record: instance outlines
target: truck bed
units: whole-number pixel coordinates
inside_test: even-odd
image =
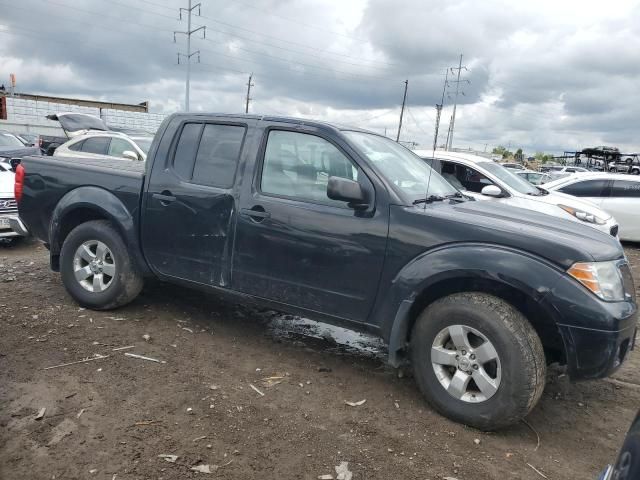
[[[27,219],[32,234],[46,242],[49,242],[49,221],[52,217],[54,210],[62,198],[77,188],[92,188],[106,191],[116,196],[137,221],[139,213],[139,205],[144,176],[145,163],[120,160],[104,160],[100,159],[59,157],[53,156],[31,156],[23,158],[22,163],[25,170],[25,182],[23,198],[21,202],[21,216]]]

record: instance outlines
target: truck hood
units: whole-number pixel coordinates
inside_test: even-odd
[[[426,206],[402,207],[410,216],[401,222],[408,223],[413,235],[419,236],[413,240],[418,242],[420,236],[425,237],[425,244],[432,238],[444,239],[442,243],[473,242],[495,244],[531,253],[548,260],[566,269],[576,262],[583,261],[603,261],[623,258],[623,251],[618,239],[586,225],[529,210],[491,202],[465,201],[467,202],[446,204],[438,202]]]
[[[39,155],[41,150],[37,147],[22,147],[6,146],[4,147],[0,147],[0,157],[11,158],[21,158],[28,155]]]
[[[59,113],[55,114],[47,115],[46,119],[57,121],[59,122],[66,135],[70,138],[86,133],[92,130],[105,131],[109,131],[109,129],[101,119],[93,115],[78,113]]]

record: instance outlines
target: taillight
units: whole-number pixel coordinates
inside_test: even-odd
[[[16,167],[15,173],[14,190],[14,194],[16,202],[20,202],[23,194],[24,180],[25,174],[25,170],[22,164],[18,164]]]

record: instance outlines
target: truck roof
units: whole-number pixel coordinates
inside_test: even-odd
[[[355,131],[379,135],[379,133],[353,126],[340,124],[317,120],[294,117],[274,115],[267,115],[245,114],[241,113],[237,114],[219,113],[212,112],[208,113],[200,112],[192,112],[186,113],[182,112],[172,114],[170,118],[181,117],[209,117],[246,120],[248,119],[268,121],[274,121],[299,125],[303,125],[340,131]]]

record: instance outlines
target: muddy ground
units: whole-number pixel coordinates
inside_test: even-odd
[[[595,479],[602,468],[614,459],[630,422],[640,406],[640,353],[636,353],[612,379],[571,384],[557,372],[552,373],[543,398],[527,421],[499,433],[485,434],[441,418],[424,403],[411,378],[385,366],[379,342],[290,317],[230,304],[211,296],[160,283],[148,283],[138,301],[116,312],[96,312],[80,309],[65,292],[56,273],[49,272],[47,251],[33,241],[0,250],[0,479],[103,479],[108,480],[210,478],[233,479],[316,479],[321,475],[336,475],[335,467],[346,461],[354,479],[441,479],[450,477],[462,480],[501,479]],[[640,286],[640,248],[626,246],[637,282]],[[162,364],[125,356],[127,352],[159,359]],[[44,370],[48,367],[94,357],[90,362]],[[212,474],[193,472],[190,467],[209,464]],[[158,456],[163,454],[179,456],[173,464]],[[44,419],[34,419],[41,408],[46,408]],[[344,404],[366,399],[366,403],[354,407]]]

